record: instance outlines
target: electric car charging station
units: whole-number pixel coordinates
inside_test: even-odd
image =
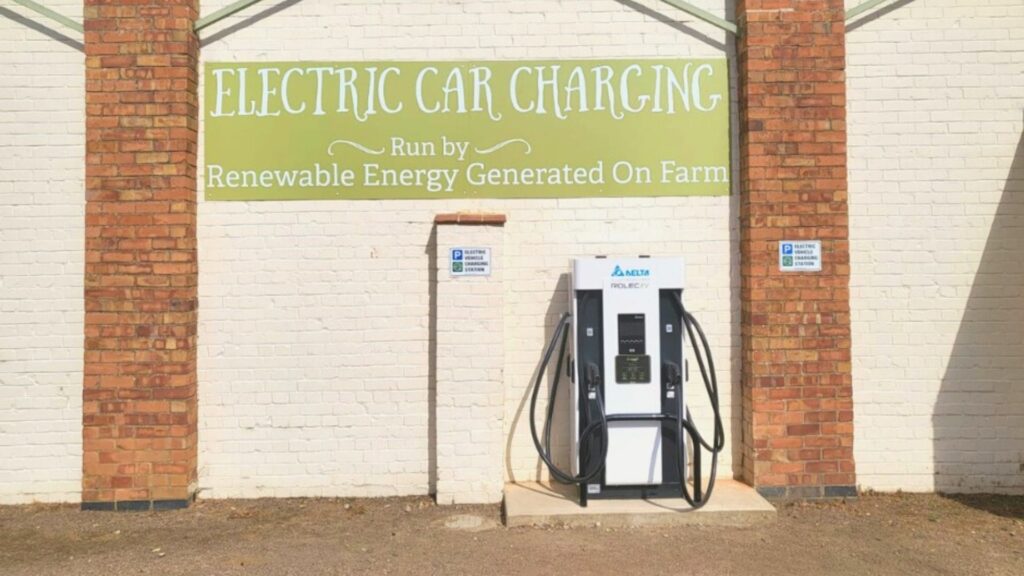
[[[648,522],[684,523],[773,514],[769,500],[848,499],[869,491],[1024,494],[1024,229],[1022,0],[713,2],[706,0],[631,2],[311,2],[107,0],[11,0],[0,6],[7,114],[0,126],[0,358],[0,504],[64,502],[92,511],[179,510],[201,499],[430,497],[438,506],[499,506],[508,526]]]
[[[718,456],[725,444],[714,365],[707,339],[697,320],[684,305],[685,269],[683,259],[639,257],[619,258],[599,256],[572,259],[569,311],[563,314],[544,354],[531,395],[530,426],[535,447],[555,481],[576,486],[579,505],[586,507],[590,500],[680,497],[692,508],[701,508],[713,494]],[[690,365],[684,350],[689,343],[713,411],[713,431],[709,442],[694,424],[686,399]],[[572,470],[559,469],[551,452],[551,435],[556,409],[569,411]],[[536,410],[541,384],[553,359],[556,365],[541,436],[537,433]],[[571,386],[568,406],[555,405],[561,378],[567,378]],[[705,484],[703,451],[710,452],[710,470]]]

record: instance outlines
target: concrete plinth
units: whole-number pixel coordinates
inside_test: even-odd
[[[633,526],[699,524],[710,525],[748,525],[773,521],[776,516],[775,508],[751,487],[735,480],[720,479],[716,483],[712,498],[702,509],[692,510],[682,498],[615,500],[591,500],[586,508],[578,505],[574,486],[525,483],[505,484],[505,522],[508,527],[543,525],[593,526],[597,523],[604,527],[628,527]]]

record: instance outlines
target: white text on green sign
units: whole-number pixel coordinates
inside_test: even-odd
[[[724,60],[613,60],[467,63],[281,63],[207,64],[205,78],[205,196],[212,200],[345,198],[349,199],[396,198],[720,195],[729,193],[728,96],[727,68]]]

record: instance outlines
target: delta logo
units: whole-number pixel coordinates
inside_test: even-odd
[[[616,265],[611,275],[613,277],[650,277],[650,269],[622,269],[620,266]]]

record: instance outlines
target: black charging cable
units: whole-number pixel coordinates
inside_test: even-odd
[[[719,404],[718,385],[713,357],[706,335],[696,318],[685,309],[681,295],[672,300],[676,306],[688,335],[709,399],[713,414],[713,437],[710,445],[703,437],[696,428],[689,410],[685,406],[681,389],[682,375],[676,376],[678,389],[677,397],[676,424],[677,438],[683,438],[684,428],[694,442],[694,450],[708,450],[711,454],[711,466],[707,486],[701,498],[695,498],[686,487],[686,466],[685,449],[680,441],[682,453],[678,461],[682,497],[695,509],[701,508],[708,502],[714,489],[717,472],[718,456],[725,446],[725,437]],[[699,348],[695,332],[700,342]]]
[[[580,433],[578,451],[582,455],[589,455],[589,446],[595,434],[600,434],[601,451],[599,462],[591,463],[588,458],[581,457],[581,472],[577,476],[559,469],[551,459],[550,432],[570,327],[570,314],[564,313],[560,318],[556,330],[548,344],[536,377],[531,395],[529,420],[532,439],[538,454],[556,480],[568,484],[584,484],[594,479],[603,471],[608,449],[608,420],[634,421],[651,419],[664,420],[672,417],[659,414],[606,416],[601,390],[600,369],[591,363],[584,368],[582,376],[588,396],[592,394],[598,408],[598,419],[594,420],[590,402],[584,402],[586,420],[590,424]],[[676,387],[676,437],[681,440],[685,431],[694,443],[694,450],[706,450],[711,453],[711,467],[707,486],[699,498],[692,495],[686,485],[686,454],[683,442],[679,442],[681,452],[678,465],[682,498],[694,509],[699,509],[707,503],[713,492],[717,473],[718,455],[725,447],[725,434],[720,412],[717,378],[713,358],[706,335],[696,318],[685,309],[680,295],[673,300],[689,338],[713,410],[714,426],[712,442],[708,443],[700,433],[684,403],[682,389],[683,370],[673,364],[668,365],[670,382]],[[536,428],[536,407],[540,388],[556,346],[561,341],[555,376],[550,391],[546,413],[543,441],[539,437]]]
[[[592,463],[587,459],[581,458],[581,472],[577,476],[562,470],[555,465],[551,456],[550,433],[554,412],[554,406],[560,381],[570,325],[570,315],[565,312],[559,319],[558,326],[546,350],[535,380],[531,396],[529,420],[532,439],[539,456],[548,468],[553,478],[565,484],[584,484],[594,479],[603,471],[608,449],[608,428],[601,391],[600,372],[588,366],[583,375],[584,381],[588,394],[594,394],[598,410],[599,419],[594,422],[590,402],[584,402],[586,419],[592,423],[579,438],[579,450],[581,454],[587,454],[593,435],[600,433],[601,454],[598,462]],[[538,436],[535,420],[536,406],[541,384],[559,339],[561,343],[557,365],[548,400],[543,441]]]

